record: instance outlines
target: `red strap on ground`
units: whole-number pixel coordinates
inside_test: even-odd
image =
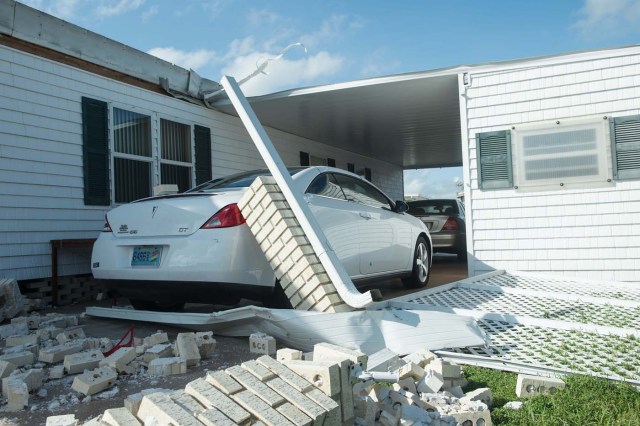
[[[133,345],[134,335],[134,328],[132,325],[116,345],[111,349],[102,354],[106,357],[110,355],[122,347],[130,347]],[[128,341],[124,343],[124,341],[128,336]]]

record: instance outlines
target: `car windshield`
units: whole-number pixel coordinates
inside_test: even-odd
[[[264,176],[271,176],[270,170],[265,169],[257,170],[247,172],[243,172],[222,178],[217,178],[199,185],[185,192],[187,193],[214,191],[227,188],[238,188],[249,187],[257,177]],[[305,169],[304,167],[293,167],[288,169],[291,176]]]
[[[421,201],[416,201],[408,202],[409,208],[408,214],[422,215],[426,214],[435,215],[453,215],[458,214],[457,204],[455,200],[425,200]]]

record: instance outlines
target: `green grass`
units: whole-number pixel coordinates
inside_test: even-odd
[[[494,404],[491,410],[493,424],[500,426],[553,425],[563,426],[567,425],[594,426],[612,425],[621,426],[640,426],[640,392],[627,384],[610,382],[606,380],[584,376],[570,376],[565,379],[567,386],[552,396],[540,396],[518,400],[515,394],[517,375],[478,367],[465,366],[464,371],[469,384],[464,390],[467,391],[482,387],[488,387],[492,389]],[[505,403],[517,400],[525,402],[521,410],[511,410],[502,407]]]

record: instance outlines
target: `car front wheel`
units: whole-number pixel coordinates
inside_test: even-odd
[[[430,271],[430,256],[428,243],[424,237],[418,237],[414,253],[413,268],[410,276],[402,280],[405,287],[415,289],[425,287],[428,283]]]

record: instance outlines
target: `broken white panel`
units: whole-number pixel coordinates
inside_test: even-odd
[[[317,222],[309,207],[300,194],[292,191],[293,181],[287,169],[272,143],[270,139],[238,85],[232,77],[224,76],[221,82],[237,112],[269,170],[274,178],[326,272],[341,297],[346,304],[354,308],[362,308],[372,303],[373,299],[371,292],[360,293],[354,285]]]
[[[231,336],[248,336],[256,332],[262,332],[275,337],[278,342],[290,347],[310,352],[316,343],[330,343],[372,354],[386,347],[402,356],[423,349],[432,350],[485,345],[485,335],[472,318],[440,312],[395,310],[372,310],[336,313],[329,313],[283,309],[272,309],[249,306],[209,314],[189,313],[167,313],[115,308],[88,307],[86,313],[93,316],[169,324],[196,330],[212,330],[216,335]]]

